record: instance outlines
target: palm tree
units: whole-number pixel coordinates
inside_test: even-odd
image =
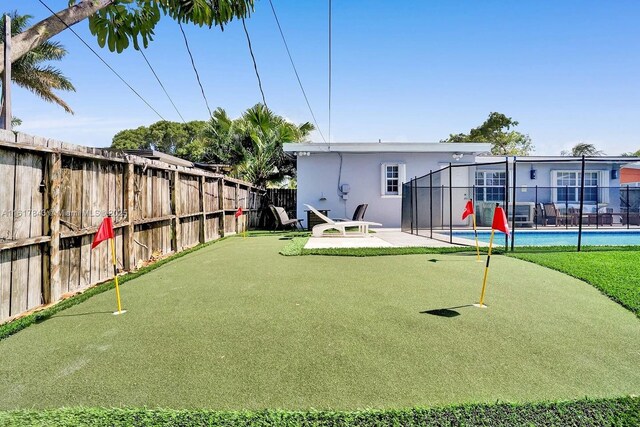
[[[57,104],[69,113],[73,114],[72,110],[66,102],[53,92],[54,90],[75,91],[75,87],[60,70],[50,65],[42,64],[48,61],[57,61],[63,59],[67,52],[65,48],[58,42],[47,41],[31,50],[12,64],[12,80],[15,84],[32,92],[48,102]],[[23,32],[29,23],[32,15],[19,15],[14,11],[11,15],[11,32],[13,36]],[[4,23],[0,23],[0,29],[4,34]]]
[[[561,155],[566,156],[573,156],[577,157],[586,156],[600,156],[606,154],[602,150],[598,150],[593,144],[583,143],[577,143],[570,151],[564,150],[561,153]]]
[[[212,116],[206,136],[212,140],[208,157],[213,160],[235,165],[233,172],[234,175],[260,186],[267,186],[276,185],[282,181],[295,176],[295,162],[284,154],[282,147],[284,143],[304,141],[315,127],[309,121],[299,125],[290,122],[274,113],[262,104],[257,104],[246,110],[240,118],[231,120],[223,109],[217,109]]]

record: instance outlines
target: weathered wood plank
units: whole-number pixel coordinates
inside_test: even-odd
[[[29,279],[27,293],[27,309],[31,309],[40,305],[44,302],[43,298],[42,279],[42,245],[34,245],[29,248]]]
[[[12,239],[21,239],[30,237],[31,225],[32,180],[33,172],[33,155],[29,153],[19,153],[16,157],[16,171],[15,182],[14,205],[13,232]]]
[[[134,239],[134,230],[133,217],[135,194],[135,177],[134,167],[131,163],[125,166],[124,175],[123,208],[126,213],[126,219],[123,242],[123,265],[125,270],[132,270],[135,268]]]
[[[60,239],[60,288],[61,294],[69,293],[70,260],[70,239]]]
[[[172,232],[173,240],[172,247],[174,251],[178,252],[182,250],[181,245],[182,241],[180,221],[179,215],[181,214],[180,205],[181,197],[180,192],[181,188],[180,181],[180,176],[178,171],[174,171],[172,179],[173,183],[172,188],[173,188],[172,197],[172,204],[174,207],[174,216],[172,223]]]
[[[79,288],[83,289],[87,287],[91,284],[91,251],[90,247],[93,240],[93,236],[81,236],[80,258]]]
[[[0,242],[0,251],[5,250],[22,247],[29,246],[41,243],[45,243],[51,241],[51,236],[39,236],[37,237],[32,237],[24,239],[14,240],[9,241],[5,242]]]
[[[47,181],[48,195],[47,202],[49,209],[48,222],[47,226],[50,239],[48,256],[45,260],[44,266],[48,264],[48,271],[44,274],[43,287],[45,302],[53,302],[58,300],[62,293],[61,289],[60,268],[60,228],[61,206],[61,176],[62,162],[61,155],[56,153],[50,153],[48,160]]]
[[[0,194],[3,194],[0,198],[0,241],[5,240],[11,240],[13,237],[13,210],[15,186],[16,154],[12,151],[0,149],[0,177],[3,177],[0,181]]]
[[[12,249],[12,268],[10,310],[10,316],[14,316],[27,310],[27,295],[29,268],[29,263],[30,247]]]
[[[77,290],[80,286],[81,255],[81,251],[80,247],[81,237],[74,237],[69,239],[69,250],[68,248],[69,256],[69,274],[68,287],[69,291],[73,291]]]
[[[0,322],[1,322],[10,316],[11,282],[12,284],[11,275],[11,259],[12,251],[4,251],[0,253]]]
[[[77,227],[82,228],[83,193],[83,162],[78,159],[74,159],[72,166],[71,181],[72,189],[71,187],[72,195],[72,208],[73,210],[68,220],[71,223]]]

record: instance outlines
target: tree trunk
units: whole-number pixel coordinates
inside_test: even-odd
[[[17,35],[12,38],[12,62],[14,62],[32,49],[38,46],[69,27],[87,18],[92,15],[97,11],[111,5],[116,0],[83,0],[75,5],[62,10],[34,25],[22,33]],[[0,61],[0,73],[4,72],[4,61]],[[0,53],[4,48],[4,42],[0,46]]]

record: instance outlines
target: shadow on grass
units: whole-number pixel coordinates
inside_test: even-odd
[[[450,318],[459,316],[461,314],[454,309],[457,309],[469,307],[473,307],[472,303],[471,304],[463,305],[445,308],[436,309],[423,311],[419,312],[422,314],[427,314],[442,317]]]
[[[50,317],[50,319],[52,319],[64,317],[73,317],[82,316],[97,315],[106,314],[113,315],[113,311],[98,311],[94,312],[90,312],[73,314],[57,314]]]

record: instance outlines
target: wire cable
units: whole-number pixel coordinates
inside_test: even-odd
[[[242,23],[248,44],[249,51],[251,56],[260,91],[262,96],[263,104],[268,108],[265,96],[262,85],[261,79],[258,70],[256,60],[254,55],[250,38],[248,31],[246,26],[244,17],[242,17]]]
[[[328,23],[328,130],[329,146],[331,143],[331,114],[332,92],[332,0],[329,0]]]
[[[209,117],[211,117],[212,113],[202,84],[200,78],[191,50],[189,45],[188,40],[181,23],[178,20],[178,24],[183,37],[185,43],[186,49],[190,58],[192,66],[196,76],[197,81],[199,86],[208,111],[209,113]]]
[[[317,129],[323,141],[326,143],[326,140],[319,126],[312,108],[309,101],[305,90],[302,83],[293,59],[281,26],[275,9],[272,0],[269,0],[270,5],[278,28],[283,42],[289,58],[296,77],[301,90],[307,105]]]
[[[149,102],[138,93],[117,71],[110,65],[79,35],[55,12],[42,0],[38,0],[46,9],[60,20],[65,26],[69,30],[111,71],[139,98],[157,115],[163,120],[166,120],[156,109],[151,106]]]
[[[139,51],[152,72],[165,94],[169,100],[182,121],[182,122],[186,124],[186,122],[184,118],[180,112],[172,99],[168,93],[168,92],[157,74],[144,53],[143,50],[139,50]]]

